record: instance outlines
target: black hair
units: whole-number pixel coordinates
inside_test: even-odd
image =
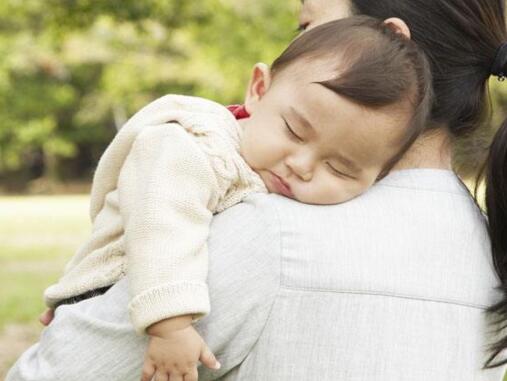
[[[433,76],[434,101],[432,107],[430,128],[448,128],[453,136],[460,137],[477,130],[489,119],[488,79],[494,74],[503,80],[507,74],[507,36],[505,21],[505,3],[501,0],[351,0],[353,13],[363,14],[381,19],[398,17],[406,22],[412,33],[412,38],[425,52],[430,62]],[[507,325],[507,120],[501,126],[493,139],[485,166],[484,175],[486,186],[486,207],[493,262],[501,283],[502,299],[487,310],[493,319],[498,335]],[[483,367],[491,368],[507,364],[507,359],[494,362],[495,358],[507,347],[507,336],[500,338],[490,346],[491,354]]]

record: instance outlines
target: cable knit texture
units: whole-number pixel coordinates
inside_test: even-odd
[[[207,241],[211,216],[237,203],[253,192],[267,192],[261,179],[239,155],[240,125],[225,107],[206,99],[176,95],[167,95],[149,104],[132,117],[119,132],[101,157],[95,173],[91,194],[90,214],[93,225],[92,235],[77,252],[67,266],[63,277],[45,291],[45,302],[50,308],[64,299],[115,283],[125,275],[129,280],[130,294],[129,313],[137,332],[143,333],[148,326],[163,319],[185,314],[193,314],[196,320],[208,313],[210,308],[206,282],[207,270]]]

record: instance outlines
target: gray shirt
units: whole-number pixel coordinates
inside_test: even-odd
[[[479,371],[485,356],[484,347],[488,342],[485,308],[500,297],[494,289],[498,282],[493,269],[484,218],[463,186],[452,172],[440,170],[405,170],[392,173],[364,195],[344,204],[333,206],[310,206],[274,195],[257,195],[215,217],[209,242],[210,264],[208,280],[211,300],[211,313],[195,325],[223,366],[218,372],[200,368],[199,380],[305,380],[388,381],[399,380],[422,381],[501,381],[503,370]],[[135,334],[127,314],[127,284],[123,279],[104,295],[74,305],[58,307],[54,321],[43,333],[39,342],[22,355],[7,377],[7,381],[56,380],[65,381],[98,380],[139,381],[147,339]]]

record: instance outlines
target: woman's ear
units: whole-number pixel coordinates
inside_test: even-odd
[[[271,72],[269,66],[263,63],[257,63],[254,67],[252,73],[248,86],[244,104],[247,111],[250,114],[255,111],[256,106],[263,97],[271,85]]]
[[[388,28],[389,28],[396,33],[405,36],[406,38],[411,39],[411,33],[410,29],[406,23],[402,19],[394,17],[385,20],[384,22]]]

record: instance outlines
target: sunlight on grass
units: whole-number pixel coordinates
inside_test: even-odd
[[[37,242],[37,246],[56,243],[54,242],[75,244],[76,240],[84,238],[90,225],[88,215],[88,196],[39,196],[35,197],[0,197],[0,222],[3,245],[18,244],[24,246],[28,242]]]
[[[89,234],[90,228],[88,213],[88,196],[31,196],[29,197],[0,197],[0,331],[8,323],[25,323],[34,321],[44,308],[42,293],[45,288],[58,279],[66,262]]]
[[[50,284],[58,279],[59,271],[50,272],[34,271],[25,271],[20,269],[16,271],[8,271],[0,270],[0,329],[9,323],[29,323],[34,321],[45,308],[42,298],[42,291]]]

